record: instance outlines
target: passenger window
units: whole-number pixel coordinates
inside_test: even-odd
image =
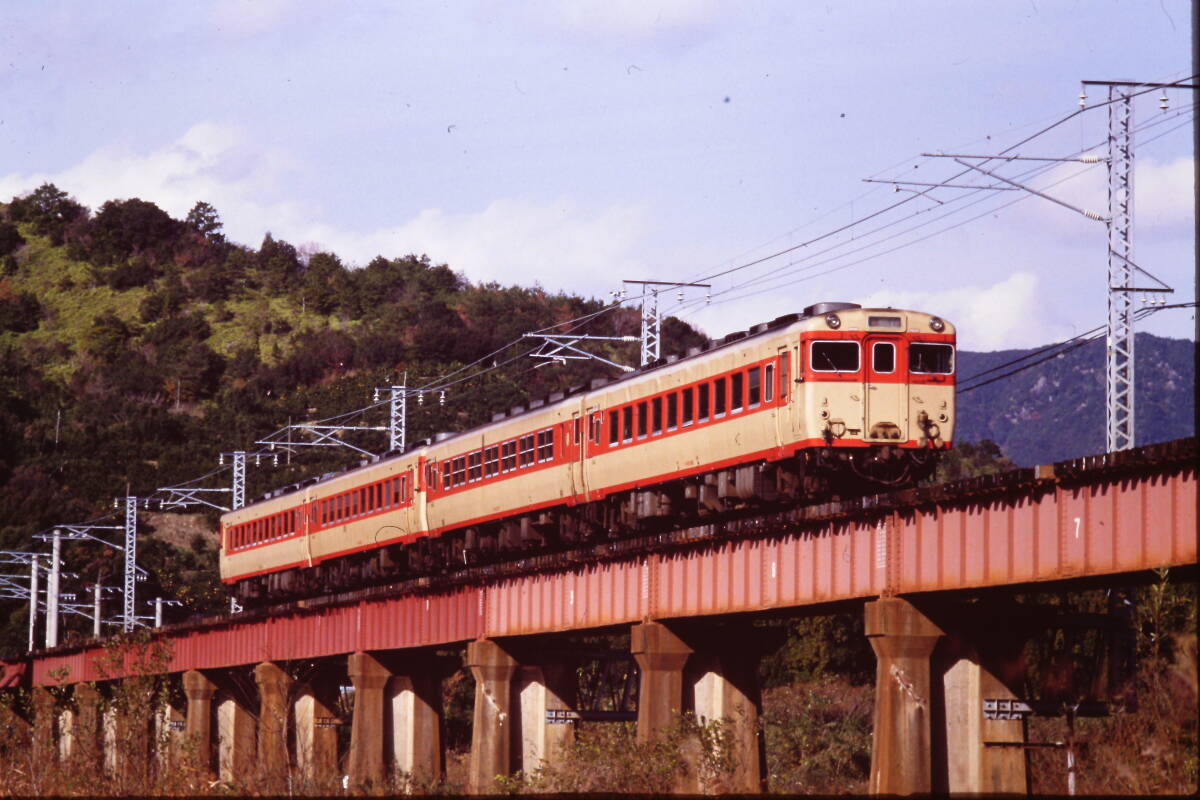
[[[694,418],[693,407],[694,389],[689,387],[682,390],[682,422],[683,426],[688,426],[693,424]]]
[[[615,446],[620,440],[619,411],[613,410],[609,412],[609,446]]]
[[[536,459],[535,448],[535,438],[533,434],[528,434],[520,438],[519,466],[523,468],[534,464]]]
[[[774,380],[774,364],[767,364],[764,369],[763,381],[764,401],[768,403],[773,400]]]
[[[726,410],[727,391],[726,386],[727,382],[725,378],[719,378],[714,381],[713,398],[713,417],[720,417],[724,415]]]
[[[482,451],[476,451],[468,455],[468,482],[476,482],[482,479],[482,468],[483,456]]]
[[[484,477],[492,477],[499,474],[499,449],[496,445],[486,449],[484,455]]]
[[[554,433],[553,429],[548,429],[537,433],[537,459],[538,463],[552,460],[554,455]]]
[[[675,391],[667,396],[667,431],[677,430],[678,425],[678,395]]]
[[[622,410],[622,441],[627,442],[632,441],[633,435],[633,406],[625,406]]]
[[[822,372],[849,373],[856,373],[859,369],[859,343],[852,341],[817,341],[812,343],[810,365],[813,371]]]
[[[663,399],[660,397],[656,397],[651,400],[652,424],[652,435],[661,435],[663,427],[662,423]]]
[[[510,440],[502,444],[502,456],[501,467],[503,473],[511,472],[517,468],[517,440]]]
[[[884,374],[893,373],[895,370],[895,346],[890,342],[875,342],[872,347],[872,368],[874,372]]]
[[[761,367],[753,367],[748,370],[747,377],[747,388],[748,390],[747,401],[748,407],[753,408],[759,406],[761,401]]]
[[[637,404],[637,432],[638,438],[645,438],[647,434],[647,403],[643,401]]]
[[[709,399],[710,387],[708,383],[703,383],[698,386],[697,400],[698,407],[697,422],[704,422],[708,420],[709,416]]]
[[[743,392],[745,381],[745,377],[743,373],[739,372],[732,375],[730,379],[731,385],[731,411],[737,412],[743,408]]]

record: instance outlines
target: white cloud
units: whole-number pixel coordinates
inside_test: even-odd
[[[669,30],[698,28],[708,24],[715,18],[721,8],[715,0],[569,0],[558,4],[555,15],[558,23],[569,30],[592,34],[642,37]]]
[[[983,351],[1028,347],[1043,344],[1062,333],[1048,329],[1037,276],[1028,272],[1018,272],[991,286],[966,286],[938,291],[905,291],[881,290],[853,301],[867,307],[891,307],[921,310],[944,317],[957,327],[959,344],[964,350]]]
[[[1191,230],[1194,223],[1195,205],[1195,166],[1192,157],[1183,156],[1167,163],[1161,163],[1149,158],[1141,158],[1136,163],[1134,196],[1135,204],[1135,224],[1157,230]]]
[[[629,205],[590,210],[568,196],[545,205],[519,198],[498,198],[476,213],[455,213],[429,207],[402,224],[360,233],[323,222],[320,207],[289,198],[281,186],[295,165],[287,153],[254,146],[238,127],[208,122],[195,125],[175,142],[143,155],[118,147],[103,148],[60,173],[0,176],[0,199],[22,194],[49,180],[94,210],[107,200],[137,197],[154,203],[181,220],[199,199],[210,203],[220,212],[229,239],[256,247],[266,232],[298,245],[310,243],[339,255],[349,264],[363,265],[375,256],[398,257],[409,253],[426,254],[474,280],[526,285],[538,283],[550,291],[562,289],[590,295],[605,288],[618,288],[617,266],[637,272],[642,268],[634,254],[648,234],[649,224],[645,210]]]

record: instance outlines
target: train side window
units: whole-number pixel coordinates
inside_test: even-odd
[[[356,490],[351,493],[350,497],[351,505],[350,517],[354,518],[358,516],[362,507],[361,504],[361,490]]]
[[[738,412],[742,410],[743,406],[743,393],[745,386],[745,374],[739,371],[730,376],[731,390],[731,402],[730,406],[732,412]]]
[[[426,477],[425,484],[429,489],[434,490],[437,488],[438,478],[437,462],[431,462],[426,465]]]
[[[770,403],[773,399],[774,381],[775,371],[774,364],[767,364],[763,369],[763,379],[762,383],[763,391],[763,402]]]
[[[714,418],[721,417],[726,413],[727,390],[727,380],[723,377],[716,379],[713,383],[713,414]]]
[[[453,478],[452,461],[448,460],[443,466],[442,471],[442,489],[447,490],[451,488]]]
[[[610,447],[615,446],[620,440],[620,435],[619,410],[611,410],[609,413],[609,441],[608,443]]]
[[[519,457],[519,466],[523,468],[535,463],[534,434],[528,434],[520,438]]]
[[[690,387],[682,389],[682,424],[684,427],[692,425],[694,421],[694,408],[693,404],[694,394],[694,389]]]
[[[537,451],[537,460],[539,463],[553,460],[554,454],[554,431],[552,428],[538,432]]]
[[[747,404],[749,408],[753,408],[758,407],[761,403],[761,367],[751,367],[747,373]]]
[[[647,437],[648,423],[647,403],[644,401],[637,403],[637,435],[639,439]]]
[[[573,440],[575,445],[577,446],[581,444],[581,420],[579,417],[575,417],[573,423]]]
[[[706,382],[698,385],[697,400],[697,422],[704,422],[708,420],[709,416],[709,405],[710,385]]]
[[[622,441],[627,442],[632,441],[633,435],[633,406],[629,405],[622,408]]]
[[[667,430],[670,431],[676,430],[678,426],[678,392],[671,392],[667,397]]]
[[[501,446],[501,472],[506,473],[511,472],[517,468],[517,440],[510,440],[505,442]]]
[[[484,452],[484,477],[489,478],[499,474],[500,470],[499,461],[499,446],[490,446]]]
[[[594,414],[592,418],[591,423],[591,439],[592,443],[597,445],[601,444],[603,421],[603,412]]]
[[[893,373],[895,370],[895,347],[893,343],[889,342],[875,342],[872,346],[872,370],[877,373],[884,374]]]
[[[468,455],[468,467],[467,482],[472,483],[481,480],[482,476],[482,470],[483,456],[482,451],[474,451]]]
[[[453,459],[453,485],[457,487],[467,484],[467,456],[460,456]]]
[[[662,433],[663,427],[663,401],[662,397],[654,397],[651,402],[651,431],[653,435],[658,435]]]

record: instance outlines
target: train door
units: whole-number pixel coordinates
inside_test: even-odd
[[[777,384],[776,390],[779,404],[779,409],[776,418],[777,435],[780,446],[804,437],[803,429],[804,420],[800,404],[795,392],[799,385],[794,381],[793,376],[800,377],[799,345],[779,347],[776,366]]]
[[[863,343],[865,364],[864,377],[865,428],[864,439],[874,442],[898,442],[905,441],[908,403],[908,386],[901,360],[903,356],[900,337],[868,335]]]

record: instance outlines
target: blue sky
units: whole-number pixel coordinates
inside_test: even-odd
[[[233,240],[257,246],[266,230],[310,251],[328,249],[359,265],[377,254],[425,253],[477,281],[492,280],[605,297],[625,278],[694,280],[830,232],[906,196],[862,179],[873,176],[936,181],[953,174],[945,159],[921,159],[922,151],[995,152],[1075,110],[1080,79],[1177,80],[1190,74],[1190,7],[1183,0],[844,3],[581,0],[577,2],[339,3],[292,0],[193,2],[0,2],[0,197],[11,197],[50,179],[94,209],[107,199],[141,197],[181,218],[197,199],[216,205]],[[980,350],[1028,346],[1089,329],[1105,319],[1105,226],[1033,197],[999,209],[1019,193],[941,190],[825,240],[713,281],[713,305],[690,305],[678,311],[713,336],[828,298],[918,308],[956,320],[964,346]],[[1174,299],[1193,299],[1193,175],[1189,92],[1176,91],[1162,113],[1155,93],[1137,101],[1136,260],[1178,289]],[[1030,180],[1075,204],[1105,211],[1104,167],[1061,166]],[[1028,155],[1063,156],[1104,141],[1103,110],[1074,118],[1019,150]],[[1141,329],[1187,337],[1195,326],[1190,311],[1165,311]]]

